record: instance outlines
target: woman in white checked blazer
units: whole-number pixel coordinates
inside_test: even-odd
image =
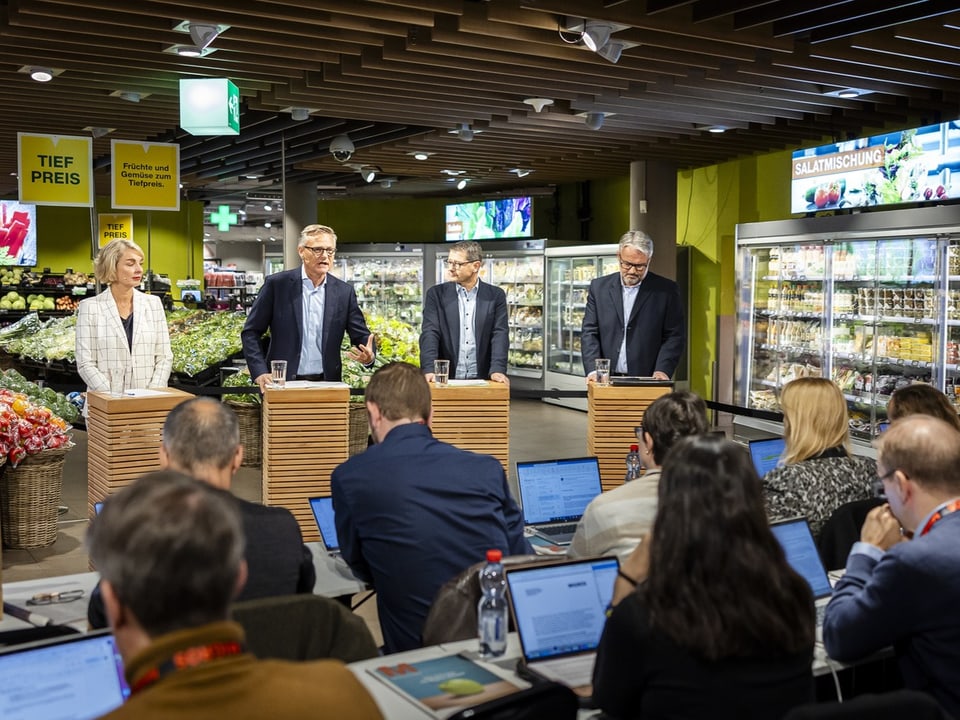
[[[76,332],[76,359],[78,371],[90,391],[110,391],[109,372],[111,368],[121,368],[126,372],[125,388],[167,387],[172,366],[172,356],[168,328],[160,298],[143,293],[136,289],[142,280],[144,255],[139,246],[128,240],[113,240],[102,248],[95,261],[94,269],[97,280],[109,287],[95,297],[83,300],[79,305]]]

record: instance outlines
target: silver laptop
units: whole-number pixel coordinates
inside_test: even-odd
[[[808,582],[814,595],[817,615],[817,624],[818,628],[822,625],[824,612],[832,594],[832,586],[827,572],[824,567],[807,520],[803,517],[771,522],[771,529],[783,548],[787,559],[792,568]]]
[[[520,462],[516,463],[516,471],[522,512],[525,526],[558,545],[569,545],[575,532],[577,524],[590,501],[602,491],[598,461],[596,457]]]
[[[340,548],[337,535],[334,516],[334,511],[331,496],[310,498],[309,503],[317,524],[321,540],[328,554],[333,557],[340,557]]]
[[[0,653],[0,718],[7,720],[83,720],[99,717],[122,705],[130,693],[124,678],[122,661],[110,631],[99,632],[69,635],[47,641],[11,647]]]
[[[591,685],[596,652],[606,620],[606,610],[611,600],[619,564],[616,557],[604,557],[512,568],[507,566],[507,575],[511,609],[522,647],[524,668],[531,673],[577,688]]]

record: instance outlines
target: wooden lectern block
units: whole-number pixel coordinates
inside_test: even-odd
[[[605,491],[623,484],[626,471],[625,458],[631,444],[638,444],[634,428],[641,424],[644,411],[657,398],[672,391],[672,386],[601,386],[591,383],[588,387],[588,429],[587,448],[588,454],[596,455],[599,461],[602,487]]]
[[[163,425],[170,410],[194,395],[172,388],[149,389],[150,395],[114,397],[105,392],[87,392],[88,417],[86,422],[88,437],[88,516],[93,517],[95,503],[99,502],[145,473],[160,469],[159,454]]]
[[[450,385],[439,388],[431,384],[433,416],[431,427],[434,437],[462,449],[494,456],[500,461],[504,468],[505,473],[509,474],[509,388],[501,383],[487,382],[483,385]]]
[[[330,495],[330,477],[334,469],[348,458],[349,416],[350,389],[345,385],[326,387],[269,389],[264,393],[262,428],[262,502],[267,505],[283,506],[290,510],[299,523],[305,541],[319,541],[319,533],[308,501],[310,497]]]

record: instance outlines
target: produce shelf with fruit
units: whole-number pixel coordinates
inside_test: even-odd
[[[80,301],[88,291],[92,292],[92,278],[84,273],[75,273],[69,270],[63,274],[46,272],[40,273],[16,267],[0,269],[0,325],[4,325],[22,318],[27,312],[36,311],[42,319],[67,316],[75,311]]]

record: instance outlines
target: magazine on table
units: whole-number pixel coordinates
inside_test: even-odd
[[[522,686],[504,675],[497,674],[500,668],[482,666],[461,654],[429,659],[417,662],[388,663],[390,657],[384,657],[384,664],[366,671],[433,716],[439,718],[445,718],[464,708],[476,705],[521,690]]]

